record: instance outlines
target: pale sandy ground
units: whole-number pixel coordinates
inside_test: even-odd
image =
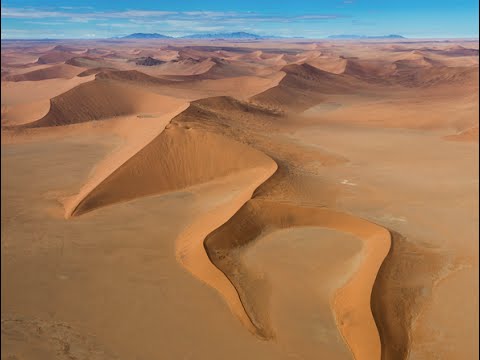
[[[474,42],[257,42],[77,42],[62,45],[27,42],[5,44],[2,60],[2,359],[347,359],[474,359],[478,357],[478,45]],[[134,64],[147,55],[166,63],[149,67]]]

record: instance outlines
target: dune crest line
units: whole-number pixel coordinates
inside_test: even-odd
[[[252,221],[280,227],[315,226],[335,229],[355,235],[364,242],[362,265],[343,287],[337,291],[331,304],[338,328],[355,359],[380,359],[381,349],[379,334],[370,307],[370,296],[377,272],[390,247],[390,233],[380,226],[353,216],[322,208],[310,208],[252,199],[254,191],[274,174],[278,167],[277,163],[265,154],[246,145],[211,132],[171,123],[167,128],[103,179],[96,178],[96,185],[87,191],[82,191],[76,199],[75,205],[66,207],[67,216],[77,216],[98,208],[147,196],[187,189],[193,192],[219,194],[215,189],[230,184],[234,185],[225,201],[225,194],[221,192],[221,201],[195,219],[176,239],[176,257],[180,264],[196,277],[219,292],[223,297],[233,313],[249,331],[264,339],[273,337],[254,316],[248,312],[235,285],[217,265],[214,257],[205,242],[215,238],[217,232],[228,226],[244,207],[260,206]],[[222,153],[213,149],[223,148]],[[244,241],[255,240],[254,236]],[[238,236],[247,236],[240,232]]]

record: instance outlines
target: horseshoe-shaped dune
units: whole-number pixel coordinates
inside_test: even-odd
[[[233,254],[238,252],[267,234],[278,230],[299,227],[315,227],[331,229],[352,235],[363,242],[361,253],[361,263],[351,277],[336,293],[332,303],[338,327],[356,359],[380,359],[381,349],[379,335],[370,308],[370,295],[378,271],[390,247],[390,233],[384,228],[365,220],[346,214],[323,208],[312,208],[254,199],[246,203],[229,221],[209,235],[205,241],[205,247],[212,262],[221,269],[237,288],[245,308],[250,310],[249,316],[256,325],[257,331],[263,336],[269,336],[269,324],[262,323],[266,316],[256,313],[254,306],[248,305],[249,295],[242,287],[242,279],[237,275],[241,266]]]

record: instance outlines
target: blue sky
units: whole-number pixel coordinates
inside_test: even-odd
[[[1,20],[1,38],[103,38],[139,32],[155,32],[171,36],[179,36],[196,33],[246,31],[262,35],[299,36],[310,38],[322,38],[329,35],[344,34],[379,35],[398,34],[411,38],[425,38],[478,37],[478,0],[472,0],[321,0],[278,0],[274,1],[264,0],[219,0],[155,0],[119,0],[115,1],[67,0],[6,0],[2,2]]]

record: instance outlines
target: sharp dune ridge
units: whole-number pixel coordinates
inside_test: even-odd
[[[162,96],[143,91],[137,87],[133,87],[111,80],[117,78],[131,78],[138,79],[138,75],[133,73],[118,75],[97,75],[95,80],[81,84],[74,88],[50,100],[50,109],[46,115],[42,118],[24,125],[24,127],[45,127],[65,125],[120,116],[130,115],[140,112],[157,112],[161,110],[162,102]],[[150,77],[142,75],[142,79],[145,77],[150,80]]]
[[[29,72],[16,75],[8,76],[4,80],[15,82],[20,81],[38,81],[50,79],[61,78],[70,79],[78,75],[83,70],[66,64],[60,65],[53,65],[53,66]]]
[[[327,95],[331,94],[348,93],[354,88],[367,86],[360,81],[347,75],[335,74],[321,70],[307,63],[288,65],[281,69],[286,74],[278,85],[266,91],[251,98],[253,101],[297,111],[302,111],[309,107],[322,101]]]
[[[236,179],[257,174],[259,180],[251,180],[238,198],[219,209],[227,215],[226,220],[233,221],[235,212],[244,204],[248,209],[253,191],[273,174],[277,167],[274,161],[256,151],[216,135],[193,129],[185,129],[175,126],[167,129],[101,182],[91,191],[83,196],[67,215],[77,216],[104,206],[145,196],[183,189],[211,181],[221,181],[235,173]],[[277,217],[267,221],[279,220],[278,227],[315,226],[339,229],[353,234],[365,240],[365,263],[370,264],[368,269],[361,268],[335,296],[333,306],[339,328],[354,356],[359,359],[379,358],[380,351],[379,338],[370,310],[370,293],[376,273],[388,250],[390,240],[388,231],[366,221],[324,209],[311,209],[299,207],[287,207],[281,204],[267,203],[265,209],[260,208],[257,212],[260,217],[278,212]],[[215,227],[209,229],[209,215],[202,216],[201,221],[190,226],[177,240],[177,257],[182,264],[200,279],[216,289],[222,294],[237,317],[252,331],[264,339],[274,335],[256,319],[260,315],[246,311],[244,295],[234,282],[231,290],[221,275],[207,264],[205,250],[213,264],[225,273],[218,258],[212,254],[224,250],[229,245],[215,245]],[[348,299],[353,297],[359,300],[352,311]],[[206,167],[201,158],[209,158],[212,166]],[[239,235],[244,237],[248,230],[241,226]],[[222,153],[210,152],[218,146],[224,149]],[[350,323],[363,324],[357,330]],[[202,168],[196,170],[193,164],[202,164]],[[224,210],[233,208],[237,210],[228,214]],[[213,224],[222,225],[217,218]],[[227,236],[236,236],[231,231]],[[133,188],[127,184],[136,184]]]

